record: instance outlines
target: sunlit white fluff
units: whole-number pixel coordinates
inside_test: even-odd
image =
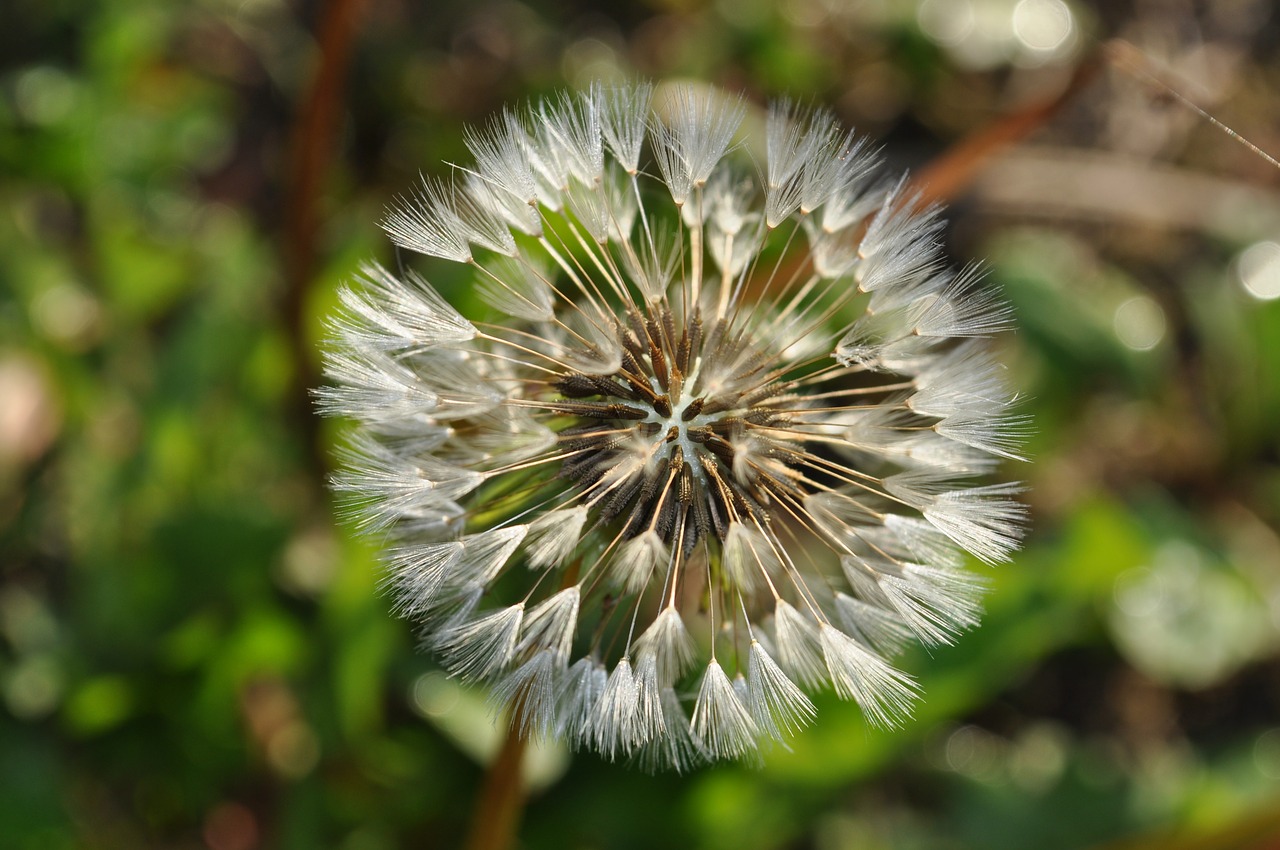
[[[720,664],[713,657],[705,671],[695,705],[691,723],[694,736],[708,756],[714,759],[742,757],[755,750],[759,730]]]
[[[812,703],[799,687],[786,675],[757,640],[752,640],[748,658],[747,689],[749,712],[758,729],[781,741],[793,735],[814,718],[816,711]]]
[[[592,728],[597,709],[608,684],[608,673],[598,659],[583,656],[560,674],[561,688],[553,717],[546,718],[548,722],[555,722],[557,734],[577,747],[594,742]]]
[[[339,290],[339,299],[344,309],[335,319],[335,327],[348,341],[359,344],[358,350],[402,352],[419,350],[465,342],[475,337],[477,331],[421,277],[410,271],[402,280],[375,263],[362,266],[357,288],[344,287]],[[331,356],[338,359],[350,354],[336,349]]]
[[[592,741],[598,751],[611,758],[628,755],[647,741],[647,728],[645,712],[649,705],[640,699],[640,687],[635,678],[630,658],[622,657],[609,675],[603,690],[593,708],[589,724]]]
[[[836,694],[856,701],[872,724],[880,726],[893,726],[899,724],[915,698],[918,687],[913,679],[890,665],[871,649],[831,625],[823,624],[819,630],[819,639]]]
[[[665,120],[653,124],[653,141],[657,162],[674,201],[681,205],[685,203],[694,187],[706,185],[715,167],[724,155],[743,117],[745,109],[740,100],[729,99],[712,90],[681,86],[671,91],[665,105]]]
[[[920,688],[890,662],[913,643],[946,644],[978,622],[983,582],[966,569],[970,559],[1006,561],[1019,541],[1023,516],[1016,486],[985,481],[1001,459],[1019,457],[1020,418],[1004,371],[983,340],[1008,325],[1008,311],[978,272],[951,272],[940,253],[942,221],[936,210],[922,211],[908,183],[881,175],[878,156],[828,112],[778,104],[766,116],[763,162],[740,141],[746,103],[703,86],[638,84],[556,95],[523,110],[507,110],[465,139],[473,158],[394,203],[383,224],[397,246],[428,256],[427,276],[450,265],[478,308],[459,311],[416,270],[397,274],[373,264],[340,293],[319,407],[356,423],[333,486],[359,529],[379,536],[395,612],[420,623],[425,644],[455,676],[491,685],[491,703],[521,735],[542,735],[649,769],[685,770],[719,759],[756,760],[762,747],[785,741],[816,717],[809,694],[826,689],[858,704],[870,724],[902,723]]]
[[[562,666],[569,660],[575,635],[581,595],[579,587],[575,585],[558,592],[528,610],[524,619],[517,650],[531,650],[549,652]]]
[[[638,171],[643,144],[647,133],[653,87],[646,82],[631,86],[620,86],[608,87],[598,83],[591,87],[590,96],[595,110],[599,117],[604,141],[612,155],[628,174],[634,174]]]
[[[773,627],[774,641],[779,660],[790,675],[799,680],[805,687],[816,690],[824,686],[829,679],[830,674],[817,639],[817,630],[813,622],[784,598],[775,602]]]
[[[545,649],[536,652],[531,658],[508,672],[497,680],[490,695],[490,702],[497,714],[510,708],[510,721],[524,736],[553,734],[559,694],[557,690],[563,671],[563,659],[555,652]]]
[[[585,507],[580,506],[572,508],[545,512],[530,524],[530,542],[527,552],[529,566],[534,569],[562,564],[577,546],[583,529],[588,519],[588,512]]]
[[[444,630],[431,642],[453,674],[465,679],[482,679],[506,667],[514,653],[524,613],[524,605],[517,604],[488,613],[467,618]]]
[[[696,654],[696,645],[676,607],[668,604],[654,619],[647,629],[635,642],[636,653],[641,659],[652,658],[659,678],[663,681],[678,681],[694,661]]]

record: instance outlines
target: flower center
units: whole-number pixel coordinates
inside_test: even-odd
[[[671,415],[664,417],[655,409],[646,421],[656,422],[659,426],[663,435],[658,451],[669,456],[678,449],[681,456],[687,459],[697,458],[700,453],[690,435],[691,429],[698,429],[696,433],[703,434],[707,421],[714,421],[713,417],[703,417],[700,412],[705,405],[705,398],[701,396],[695,398],[686,390],[672,407]],[[700,482],[705,483],[705,474],[699,467],[693,466],[693,477]]]
[[[731,523],[750,519],[767,524],[770,509],[778,500],[803,498],[791,458],[797,454],[782,430],[787,424],[787,401],[765,359],[740,337],[720,323],[704,335],[698,315],[680,329],[670,311],[663,306],[652,319],[633,315],[615,330],[622,350],[621,366],[611,375],[565,373],[554,385],[567,401],[551,403],[579,420],[559,431],[567,455],[561,474],[577,481],[590,505],[598,507],[603,520],[621,519],[625,538],[653,531],[669,544],[680,538],[688,548],[706,535],[724,540]]]

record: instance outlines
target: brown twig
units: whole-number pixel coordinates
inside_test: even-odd
[[[319,32],[319,64],[295,121],[291,143],[283,254],[287,287],[282,311],[298,367],[297,400],[302,427],[313,453],[318,451],[316,424],[307,390],[318,382],[304,331],[304,304],[316,261],[316,234],[319,222],[318,199],[334,153],[343,84],[363,0],[333,0],[326,6]],[[475,809],[467,847],[471,850],[505,850],[512,846],[524,801],[520,770],[527,743],[514,723],[504,745],[491,765]]]
[[[1102,44],[1076,68],[1066,88],[1055,97],[1003,117],[953,146],[918,173],[912,182],[912,189],[919,193],[921,206],[950,200],[973,183],[977,175],[996,152],[1014,144],[1047,122],[1095,78],[1103,68],[1109,66],[1121,71],[1174,99],[1270,164],[1280,168],[1280,162],[1258,146],[1219,120],[1182,93],[1179,86],[1166,81],[1165,76],[1137,47],[1120,39],[1113,39]]]
[[[524,802],[521,768],[527,740],[521,733],[519,723],[512,723],[501,750],[487,771],[483,788],[475,806],[466,850],[507,850],[513,845]]]
[[[356,31],[356,24],[364,0],[333,0],[325,6],[318,34],[319,51],[318,62],[308,90],[295,118],[289,148],[290,170],[288,174],[284,214],[283,262],[286,284],[282,312],[297,370],[294,395],[295,414],[317,469],[323,467],[317,439],[317,423],[307,391],[319,382],[314,359],[305,335],[304,318],[305,297],[313,275],[316,256],[316,236],[319,221],[318,202],[334,153],[345,78]]]
[[[954,145],[916,174],[911,184],[912,191],[919,193],[919,206],[949,201],[970,185],[995,152],[1016,143],[1046,123],[1095,78],[1105,63],[1107,55],[1099,49],[1078,65],[1064,90],[1051,99],[1029,106],[1002,117]]]

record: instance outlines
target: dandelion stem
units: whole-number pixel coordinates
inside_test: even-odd
[[[285,208],[285,230],[282,249],[287,288],[281,306],[300,380],[292,387],[296,424],[304,435],[314,468],[321,472],[328,466],[320,448],[321,443],[307,388],[317,383],[306,327],[305,305],[316,263],[321,202],[326,178],[335,155],[338,123],[343,112],[344,81],[365,0],[334,0],[324,5],[318,38],[320,59],[291,129],[289,162],[293,165],[287,180],[288,199]]]
[[[466,850],[505,850],[513,846],[525,801],[521,769],[527,742],[518,723],[511,723],[502,747],[489,767],[474,810],[466,846]]]

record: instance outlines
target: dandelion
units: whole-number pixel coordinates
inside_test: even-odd
[[[644,84],[567,95],[501,117],[466,137],[475,162],[395,203],[384,228],[405,249],[466,267],[465,316],[420,276],[368,266],[360,282],[343,290],[325,363],[332,385],[318,392],[322,410],[357,422],[335,482],[360,527],[379,535],[396,610],[419,623],[427,645],[457,677],[491,685],[494,703],[522,733],[551,735],[605,755],[678,770],[716,759],[755,758],[770,741],[784,742],[816,715],[808,694],[825,687],[858,704],[872,724],[891,727],[907,716],[919,687],[891,661],[912,640],[944,644],[978,621],[982,580],[965,570],[965,549],[987,563],[1005,560],[1018,543],[1022,513],[1014,486],[980,482],[1001,458],[1018,457],[1014,398],[982,340],[1006,324],[1006,310],[972,271],[953,273],[940,258],[938,211],[921,211],[903,183],[879,177],[878,157],[827,113],[783,103],[768,111],[763,165],[737,139],[745,110],[740,101],[712,90],[677,85],[663,98]]]

